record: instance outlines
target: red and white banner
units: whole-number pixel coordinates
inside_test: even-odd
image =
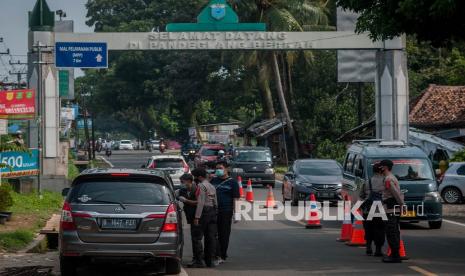
[[[16,90],[0,91],[0,118],[7,118],[18,119],[29,118],[34,117],[35,113],[35,94],[34,90],[27,89],[29,90]]]

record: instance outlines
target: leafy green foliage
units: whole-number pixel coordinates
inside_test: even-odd
[[[57,211],[61,208],[63,202],[63,198],[61,194],[47,191],[43,191],[41,199],[36,193],[28,194],[19,194],[15,192],[11,192],[13,200],[13,204],[10,209],[13,213],[20,214],[33,214],[40,218],[47,218],[53,213]]]
[[[450,161],[451,162],[465,162],[465,150],[463,150],[461,151],[456,153]]]
[[[9,252],[13,252],[19,250],[29,244],[33,240],[34,236],[34,235],[33,231],[27,230],[17,230],[17,231],[6,233],[0,233],[0,248]]]
[[[416,35],[421,41],[431,41],[435,44],[442,44],[456,40],[465,40],[465,23],[463,16],[465,9],[465,1],[461,0],[392,0],[388,1],[370,0],[336,0],[338,6],[361,13],[360,17],[357,24],[357,30],[361,32],[366,31],[370,31],[372,39],[388,39],[404,33],[411,35]]]
[[[11,195],[12,190],[10,186],[6,184],[2,184],[0,187],[0,211],[7,211],[13,204],[13,199]]]
[[[343,143],[335,143],[328,139],[325,139],[317,145],[316,152],[315,154],[317,158],[328,159],[334,159],[341,163],[342,164],[344,160],[344,156],[346,153],[346,149],[347,151],[346,145]]]

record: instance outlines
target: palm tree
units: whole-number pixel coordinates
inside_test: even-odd
[[[243,0],[231,0],[232,7],[236,10],[242,19],[253,22],[263,22],[267,24],[268,31],[308,31],[325,29],[329,23],[327,5],[329,0],[257,0],[253,1]],[[286,52],[282,53],[274,52],[254,52],[243,56],[238,61],[240,62],[246,60],[245,64],[249,66],[253,64],[257,66],[258,72],[259,85],[262,95],[266,115],[269,119],[275,117],[275,114],[271,92],[270,83],[273,78],[275,83],[279,101],[288,126],[289,134],[293,141],[294,149],[294,153],[297,157],[298,151],[298,147],[296,135],[288,109],[280,68],[280,64],[279,59],[283,60],[281,65],[287,74],[283,74],[286,78],[286,85],[289,89],[289,93],[292,97],[292,76],[291,72],[293,64],[299,54],[310,61],[311,53]]]

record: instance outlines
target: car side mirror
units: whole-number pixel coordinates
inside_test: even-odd
[[[295,178],[295,175],[292,173],[289,172],[284,175],[289,179],[291,179],[291,180]]]
[[[146,165],[141,165],[141,168],[146,168]]]
[[[70,190],[70,188],[64,188],[62,191],[62,196],[65,197],[67,196]]]

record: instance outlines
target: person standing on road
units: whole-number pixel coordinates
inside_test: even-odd
[[[197,191],[197,186],[194,182],[194,177],[190,174],[185,174],[180,177],[180,182],[184,185],[182,188],[176,191],[176,197],[179,201],[183,203],[183,208],[186,218],[187,222],[190,226],[192,245],[193,255],[193,261],[187,266],[201,268],[206,266],[202,258],[198,259],[196,253],[203,250],[202,247],[201,241],[195,239],[196,227],[200,227],[193,224],[194,221],[197,203],[196,193]]]
[[[399,252],[400,246],[400,236],[399,219],[401,208],[404,204],[404,200],[403,195],[400,190],[400,186],[398,180],[391,172],[394,164],[391,160],[384,160],[380,162],[381,169],[385,177],[385,188],[382,196],[384,208],[388,219],[385,228],[387,241],[391,249],[391,256],[387,256],[383,258],[383,262],[390,263],[400,263],[401,260]]]
[[[218,161],[216,167],[215,176],[211,181],[212,185],[215,186],[218,198],[218,215],[217,219],[218,223],[218,235],[217,258],[218,265],[227,259],[227,253],[231,231],[231,226],[235,208],[235,201],[240,198],[239,183],[229,176],[229,167],[226,161]]]
[[[217,226],[217,205],[216,189],[207,179],[207,173],[205,169],[201,168],[196,168],[192,172],[194,179],[198,186],[197,193],[196,191],[197,205],[193,223],[195,227],[194,236],[195,241],[200,246],[196,248],[194,255],[197,260],[201,260],[203,259],[208,267],[214,267],[215,265],[214,259],[216,246]],[[201,245],[202,239],[204,239],[204,250],[202,250]]]
[[[375,251],[374,256],[379,257],[383,257],[382,248],[385,242],[384,220],[380,217],[375,217],[371,220],[368,220],[369,213],[373,205],[376,201],[381,202],[383,193],[385,188],[384,181],[384,176],[382,173],[380,164],[376,163],[373,167],[373,176],[368,183],[364,183],[363,187],[361,190],[360,197],[364,202],[361,207],[364,219],[363,224],[365,230],[366,250],[366,254],[370,256],[373,255],[372,245],[373,241],[375,245]]]

